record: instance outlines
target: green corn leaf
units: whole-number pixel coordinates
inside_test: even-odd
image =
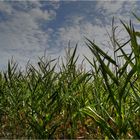
[[[136,139],[140,139],[140,134],[139,129],[138,131],[131,120],[129,120],[130,125],[132,129],[132,132],[134,132],[135,136]]]
[[[127,45],[130,41],[130,38],[129,40],[122,45],[120,45],[115,39],[115,42],[118,46],[119,48],[114,51],[116,52],[120,50],[120,49]]]
[[[138,37],[140,37],[140,32],[135,32],[134,34]]]
[[[97,112],[96,114],[96,110],[95,112],[90,106],[85,107],[87,108],[82,109],[82,113],[83,112],[95,119],[97,122],[104,121],[102,122],[106,122]]]
[[[140,107],[140,95],[138,94],[139,93],[139,89],[134,85],[130,81],[130,84],[137,101],[136,101]],[[136,88],[134,89],[134,88]],[[135,89],[137,89],[135,90]],[[137,90],[137,91],[136,91]]]
[[[136,14],[132,12],[132,13],[137,20],[140,21],[140,19]]]
[[[108,80],[107,73],[103,71],[105,70],[103,68],[102,70],[102,74],[107,88],[109,93],[109,97],[111,98],[112,102],[114,105],[117,111],[119,111],[119,106],[117,101],[114,96],[114,92],[113,92]]]
[[[122,73],[128,72],[126,70],[128,66],[130,63],[130,61],[129,61],[132,55],[132,53],[128,56],[130,57],[124,56],[126,57],[128,61],[126,61],[124,65],[119,69],[117,73],[119,74],[119,78],[120,77],[124,74]],[[133,65],[134,65],[134,64],[133,63]],[[132,65],[131,64],[131,66],[132,66]]]
[[[106,67],[106,65],[101,59],[99,55],[98,54],[98,58],[97,58],[100,64],[101,64],[102,72],[103,73],[105,73],[109,75],[110,77],[114,82],[115,83],[118,85],[119,85],[119,83],[118,79],[110,69],[107,65]]]
[[[136,73],[137,67],[135,65],[128,74],[124,83],[124,84],[119,93],[119,97],[121,101],[123,94],[124,96],[124,92],[126,87],[130,81],[132,76]]]
[[[116,134],[113,129],[109,126],[106,120],[97,113],[94,109],[89,106],[85,107],[87,108],[82,109],[82,112],[88,115],[94,119],[97,123],[98,124],[100,125],[103,130],[105,130],[105,132],[110,138],[110,135],[112,139],[113,139],[117,138]]]
[[[110,62],[117,66],[116,62],[108,55],[103,51],[96,45],[94,45],[96,44],[90,41],[90,40],[86,38],[87,40],[90,44],[90,48],[93,48],[94,49],[106,59]],[[89,45],[88,44],[88,46],[89,46]]]
[[[121,48],[126,45],[129,41],[126,42],[126,43],[121,46],[120,45],[117,41],[116,43],[119,47],[116,51],[120,50],[122,53],[122,55],[126,61],[127,62],[131,65],[132,68],[134,66],[134,62],[133,64],[131,57],[133,53],[132,51],[130,55],[129,56],[129,58],[123,49]]]
[[[135,33],[135,30],[130,20],[130,27],[125,24],[123,24],[125,23],[121,21],[123,25],[127,31],[130,37],[132,50],[134,53],[136,60],[136,64],[137,62],[139,57],[140,51],[140,47],[139,47]]]
[[[73,65],[71,64],[75,61],[74,60],[76,53],[78,44],[76,44],[76,47],[75,47],[72,55],[70,59],[70,63],[71,61],[70,65]]]
[[[89,47],[91,46],[88,46],[93,53],[94,54],[101,65],[101,66],[104,70],[104,72],[106,72],[114,82],[118,85],[119,83],[117,77],[113,74],[115,73],[111,72],[111,69],[110,71],[109,67],[106,66],[106,65],[102,60],[98,53],[98,51],[94,50],[93,49],[93,48]]]

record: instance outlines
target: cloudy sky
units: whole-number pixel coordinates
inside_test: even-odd
[[[108,37],[106,30],[110,31],[111,27],[110,26],[113,15],[115,18],[115,23],[120,25],[119,19],[126,21],[128,21],[133,18],[132,12],[134,12],[138,15],[140,15],[140,2],[131,0],[129,1],[110,0],[106,1],[101,0],[95,1],[58,1],[14,1],[0,1],[0,69],[3,69],[7,64],[8,59],[11,59],[12,56],[17,60],[20,66],[24,66],[29,59],[33,62],[37,61],[38,57],[43,55],[45,51],[47,55],[56,58],[64,55],[64,50],[68,45],[69,40],[73,48],[77,42],[78,44],[78,53],[82,54],[89,56],[89,51],[84,42],[85,41],[84,36],[100,44],[107,44]]]

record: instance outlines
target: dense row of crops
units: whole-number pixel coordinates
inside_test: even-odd
[[[74,50],[68,51],[70,55],[65,65],[63,62],[60,68],[56,73],[54,62],[56,60],[48,60],[44,58],[41,58],[38,63],[38,68],[36,68],[30,64],[28,64],[25,72],[19,71],[17,64],[12,61],[9,61],[7,71],[1,72],[0,75],[0,138],[54,138],[58,139],[69,138],[109,138],[113,139],[122,138],[140,138],[140,125],[139,127],[140,119],[140,47],[138,44],[139,33],[134,30],[132,23],[128,25],[122,22],[125,29],[129,36],[128,42],[121,43],[116,39],[115,34],[116,29],[112,24],[112,34],[111,38],[113,47],[115,48],[113,57],[111,57],[93,42],[87,39],[86,44],[93,54],[93,61],[86,58],[93,68],[87,72],[76,67],[77,58],[76,54],[77,46]],[[128,54],[123,50],[127,44],[132,48]],[[124,60],[122,64],[119,63],[118,59]],[[119,52],[119,56],[117,56],[117,52]]]

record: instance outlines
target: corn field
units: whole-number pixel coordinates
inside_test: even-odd
[[[0,72],[0,138],[14,138],[51,139],[140,139],[140,61],[140,46],[138,42],[140,36],[140,32],[136,31],[131,21],[129,24],[120,21],[129,37],[126,42],[120,43],[115,35],[116,27],[112,23],[112,34],[111,38],[112,42],[112,47],[115,47],[113,56],[108,55],[103,49],[92,41],[86,38],[86,45],[88,50],[89,48],[93,55],[93,59],[90,61],[86,55],[85,58],[92,68],[88,71],[77,68],[77,63],[78,57],[76,57],[77,51],[77,46],[72,50],[68,48],[68,54],[70,54],[66,63],[62,63],[59,68],[59,71],[56,71],[56,66],[58,62],[55,60],[49,60],[44,57],[40,58],[38,64],[37,62],[38,67],[36,67],[31,64],[27,64],[26,69],[24,72],[19,69],[18,64],[12,60],[8,61],[7,70]],[[131,48],[129,53],[126,53],[124,48],[128,46]],[[140,19],[134,14],[135,18],[140,22]],[[120,58],[124,63],[119,63]]]

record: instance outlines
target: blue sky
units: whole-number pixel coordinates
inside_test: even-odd
[[[110,0],[106,1],[101,0],[95,1],[62,1],[56,0],[58,1],[0,1],[0,57],[1,55],[0,64],[0,69],[4,68],[7,64],[8,58],[9,60],[13,56],[16,61],[23,67],[29,59],[33,63],[37,61],[38,57],[43,55],[45,50],[47,55],[56,58],[65,54],[64,48],[68,47],[68,42],[71,41],[71,45],[73,48],[78,41],[78,51],[82,58],[82,54],[89,56],[90,59],[92,57],[88,49],[85,45],[84,40],[85,42],[84,36],[100,44],[107,44],[108,37],[105,30],[110,31],[111,27],[110,26],[113,15],[115,18],[115,23],[121,27],[119,19],[129,22],[130,19],[134,21],[133,17],[131,12],[134,12],[138,15],[140,15],[140,2],[131,0],[129,1]],[[121,32],[121,37],[126,36],[125,32]],[[104,47],[105,45],[101,46]]]

